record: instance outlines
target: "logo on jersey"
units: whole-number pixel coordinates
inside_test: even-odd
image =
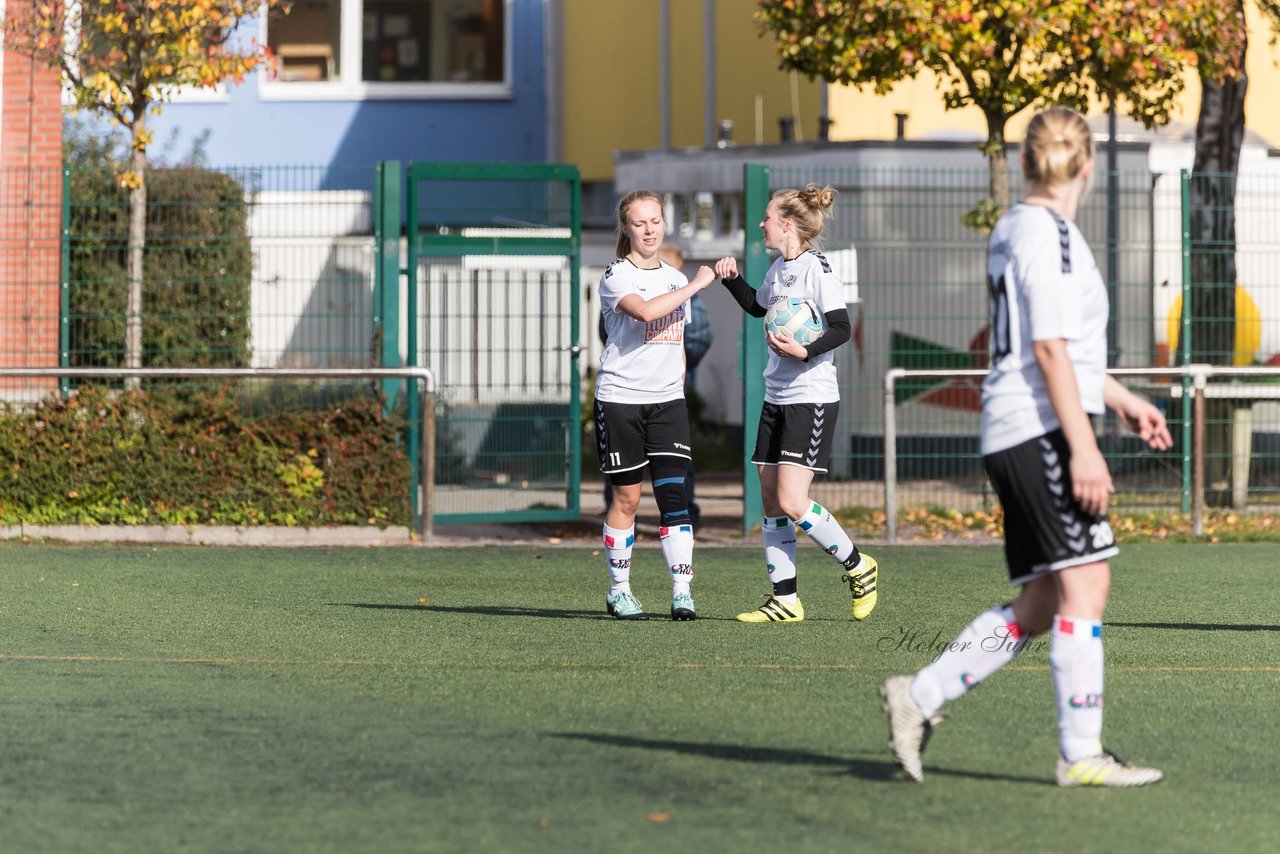
[[[683,313],[678,310],[668,315],[646,322],[644,340],[647,344],[653,342],[682,344],[684,322]]]
[[[796,284],[797,280],[797,276],[795,274],[791,274],[786,276],[783,282],[783,286],[788,288],[792,287]]]

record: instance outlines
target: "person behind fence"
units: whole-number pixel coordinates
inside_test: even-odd
[[[695,393],[696,370],[711,346],[713,335],[709,315],[701,297],[694,295],[686,305],[686,318],[684,331],[685,379],[686,394]],[[694,532],[697,533],[701,526],[701,515],[700,508],[695,499],[695,470],[691,460],[686,479],[686,499]],[[664,242],[659,248],[658,256],[663,261],[678,270],[682,270],[685,262],[684,254],[678,245],[672,242]]]
[[[702,266],[692,281],[657,256],[666,231],[661,199],[652,192],[639,190],[626,194],[619,203],[616,259],[607,267],[599,285],[599,301],[606,335],[596,386],[595,425],[601,472],[608,477],[612,491],[603,526],[605,555],[611,581],[606,597],[607,613],[623,621],[648,619],[630,584],[633,543],[644,468],[649,469],[654,496],[660,512],[660,544],[672,581],[671,617],[678,621],[697,619],[692,592],[694,535],[685,494],[685,481],[692,462],[691,434],[684,392],[685,359],[683,349],[687,301],[716,279],[710,267]]]
[[[935,660],[912,676],[892,676],[881,687],[894,761],[910,780],[923,780],[922,753],[947,701],[955,701],[1011,661],[1035,634],[1051,631],[1049,662],[1057,703],[1059,755],[1055,775],[1058,786],[1132,787],[1155,783],[1163,777],[1159,770],[1127,764],[1103,747],[1101,737],[1104,704],[1102,622],[1111,580],[1108,560],[1118,552],[1106,513],[1113,484],[1090,419],[1109,407],[1154,450],[1169,449],[1172,441],[1161,411],[1106,374],[1108,294],[1090,249],[1073,220],[1094,172],[1092,133],[1080,113],[1061,107],[1040,112],[1029,124],[1021,162],[1028,189],[1026,197],[1001,217],[989,239],[987,271],[991,319],[991,365],[983,386],[981,446],[985,467],[1004,511],[1005,556],[1016,597],[977,616]]]
[[[714,270],[741,307],[754,317],[764,317],[770,305],[796,297],[811,301],[822,315],[826,330],[806,346],[766,329],[765,334],[770,353],[765,371],[765,397],[752,458],[758,469],[764,512],[762,527],[766,566],[773,591],[760,608],[736,616],[742,623],[793,622],[804,620],[804,609],[797,592],[796,549],[797,527],[842,566],[851,591],[853,618],[863,620],[874,610],[877,599],[877,561],[860,552],[832,514],[808,495],[815,473],[827,471],[837,420],[840,396],[833,350],[850,340],[850,323],[841,281],[817,247],[835,199],[835,190],[810,184],[802,188],[775,191],[760,225],[766,248],[780,252],[757,290],[744,281],[733,258],[721,258]]]

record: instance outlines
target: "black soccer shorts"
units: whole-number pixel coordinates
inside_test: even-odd
[[[1011,582],[1017,586],[1056,570],[1105,560],[1119,553],[1106,515],[1088,514],[1073,497],[1070,473],[1070,449],[1060,428],[1045,435],[984,457],[984,464],[1004,511],[1005,551]]]
[[[635,482],[640,482],[639,470],[649,463],[651,457],[666,456],[692,460],[690,428],[686,400],[680,399],[650,404],[636,404],[595,401],[595,428],[601,473],[613,476],[623,476],[628,472],[636,472]]]
[[[819,472],[827,472],[835,433],[839,401],[829,403],[763,404],[752,462],[761,465],[793,465]]]

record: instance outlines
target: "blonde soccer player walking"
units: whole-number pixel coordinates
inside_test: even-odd
[[[1153,449],[1169,449],[1171,438],[1161,411],[1105,374],[1108,293],[1087,243],[1073,221],[1094,169],[1092,133],[1079,112],[1055,107],[1032,118],[1021,158],[1028,194],[1001,218],[990,236],[987,267],[991,317],[991,367],[983,387],[981,443],[985,466],[1005,513],[1005,556],[1017,598],[978,615],[936,660],[912,676],[892,676],[881,688],[894,760],[910,780],[923,780],[922,753],[945,702],[958,699],[1013,659],[1032,636],[1051,630],[1049,661],[1057,703],[1059,755],[1055,775],[1058,786],[1132,787],[1160,781],[1161,771],[1125,763],[1102,747],[1101,735],[1104,704],[1102,622],[1110,585],[1109,559],[1118,553],[1106,513],[1112,481],[1089,419],[1109,407]]]

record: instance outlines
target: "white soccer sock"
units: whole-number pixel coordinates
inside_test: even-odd
[[[673,594],[689,593],[693,574],[693,561],[694,539],[691,525],[686,524],[660,528],[660,545],[671,574]]]
[[[785,604],[795,604],[797,600],[796,573],[796,530],[790,518],[784,515],[776,517],[764,516],[762,523],[762,534],[768,573],[774,597]]]
[[[854,569],[860,561],[860,555],[853,543],[844,530],[829,512],[816,502],[812,502],[809,510],[795,522],[796,526],[807,534],[811,540],[848,569]]]
[[[1103,716],[1103,647],[1101,637],[1102,622],[1055,615],[1049,657],[1058,709],[1061,754],[1068,762],[1102,753],[1101,735]]]
[[[1025,648],[1030,638],[1019,628],[1010,605],[994,607],[975,618],[932,662],[917,673],[911,685],[911,695],[926,718],[932,717],[945,702],[957,699],[1010,661]]]
[[[606,565],[611,577],[610,592],[631,592],[629,580],[632,558],[632,551],[634,540],[634,526],[628,529],[611,529],[606,523],[603,527],[603,540],[605,548]]]

